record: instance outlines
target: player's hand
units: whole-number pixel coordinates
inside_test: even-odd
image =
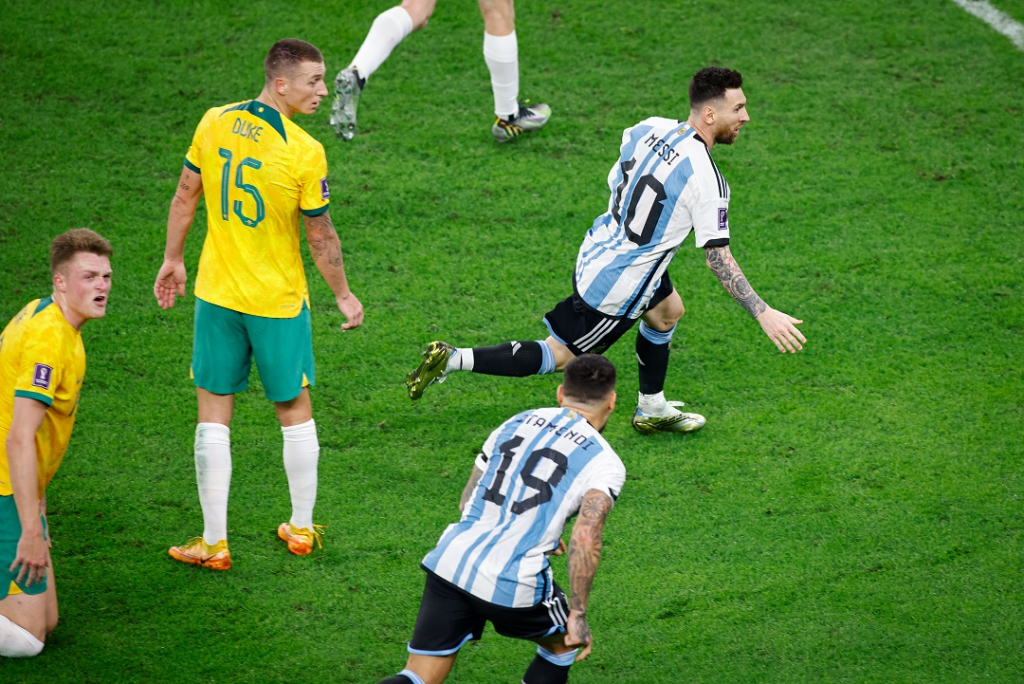
[[[566,629],[565,642],[566,646],[581,648],[580,652],[576,656],[575,662],[579,662],[586,658],[592,651],[592,637],[585,613],[573,609],[570,613]]]
[[[803,349],[802,344],[806,343],[806,337],[794,326],[802,324],[802,320],[796,319],[780,311],[767,307],[757,318],[764,332],[773,342],[781,353],[794,353]]]
[[[341,330],[348,330],[356,328],[362,324],[364,316],[363,308],[361,304],[354,294],[350,292],[345,297],[339,296],[336,299],[338,308],[347,321],[341,325]]]
[[[176,296],[184,296],[187,277],[184,262],[173,262],[165,260],[157,274],[153,290],[159,305],[165,310],[174,306]]]
[[[27,536],[23,534],[20,538],[17,547],[15,558],[8,570],[13,573],[19,568],[16,581],[20,583],[24,580],[26,587],[43,581],[46,576],[50,563],[49,542],[40,534]]]
[[[549,556],[559,556],[563,555],[566,551],[566,546],[563,540],[559,539],[559,543],[557,547],[548,553]]]

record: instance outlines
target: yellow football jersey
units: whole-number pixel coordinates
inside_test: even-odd
[[[86,369],[85,349],[79,332],[66,320],[57,304],[49,297],[32,301],[13,318],[0,336],[0,495],[12,495],[5,442],[11,426],[15,397],[27,397],[48,405],[43,422],[35,436],[40,498],[60,465],[72,433],[80,390]]]
[[[243,313],[272,318],[291,318],[299,314],[304,301],[309,306],[308,291],[300,250],[299,212],[312,217],[328,211],[327,161],[322,145],[289,119],[270,106],[253,100],[209,109],[197,127],[184,164],[201,175],[206,200],[208,229],[200,259],[195,288],[196,296],[208,302]]]

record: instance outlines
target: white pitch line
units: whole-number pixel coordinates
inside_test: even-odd
[[[1013,18],[992,6],[989,2],[982,0],[953,0],[953,2],[969,13],[983,20],[997,31],[1010,39],[1019,50],[1024,50],[1024,26]]]

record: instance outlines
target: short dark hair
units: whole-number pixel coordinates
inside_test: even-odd
[[[50,248],[50,256],[51,274],[56,274],[63,265],[74,258],[76,254],[83,252],[109,257],[113,254],[112,246],[108,241],[97,233],[87,228],[78,228],[69,230],[53,239]]]
[[[708,102],[722,97],[727,89],[734,89],[742,87],[742,75],[737,71],[719,67],[706,67],[695,73],[689,85],[689,93],[690,109],[694,110]]]
[[[280,76],[289,74],[302,62],[324,63],[324,59],[320,50],[313,45],[303,40],[289,38],[280,40],[273,45],[267,55],[264,62],[264,68],[267,79],[271,80]]]
[[[583,354],[570,361],[564,369],[563,384],[563,393],[565,397],[589,404],[603,400],[614,390],[616,382],[616,370],[614,365],[604,357],[593,354]]]

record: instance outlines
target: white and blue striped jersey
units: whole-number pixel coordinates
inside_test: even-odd
[[[682,242],[692,229],[697,248],[727,245],[729,240],[728,212],[729,186],[715,165],[705,144],[689,124],[654,116],[624,131],[619,160],[609,173],[608,182],[611,193],[608,211],[595,220],[579,251],[574,278],[576,292],[588,306],[607,315],[635,319],[643,314],[661,278]]]
[[[625,480],[625,466],[600,433],[579,414],[559,407],[526,411],[510,418],[489,436],[475,464],[484,473],[463,510],[462,520],[448,527],[433,550],[423,559],[424,568],[479,598],[498,605],[514,608],[535,606],[553,595],[553,578],[546,554],[557,548],[567,520],[577,512],[585,494],[593,488],[617,499]]]

